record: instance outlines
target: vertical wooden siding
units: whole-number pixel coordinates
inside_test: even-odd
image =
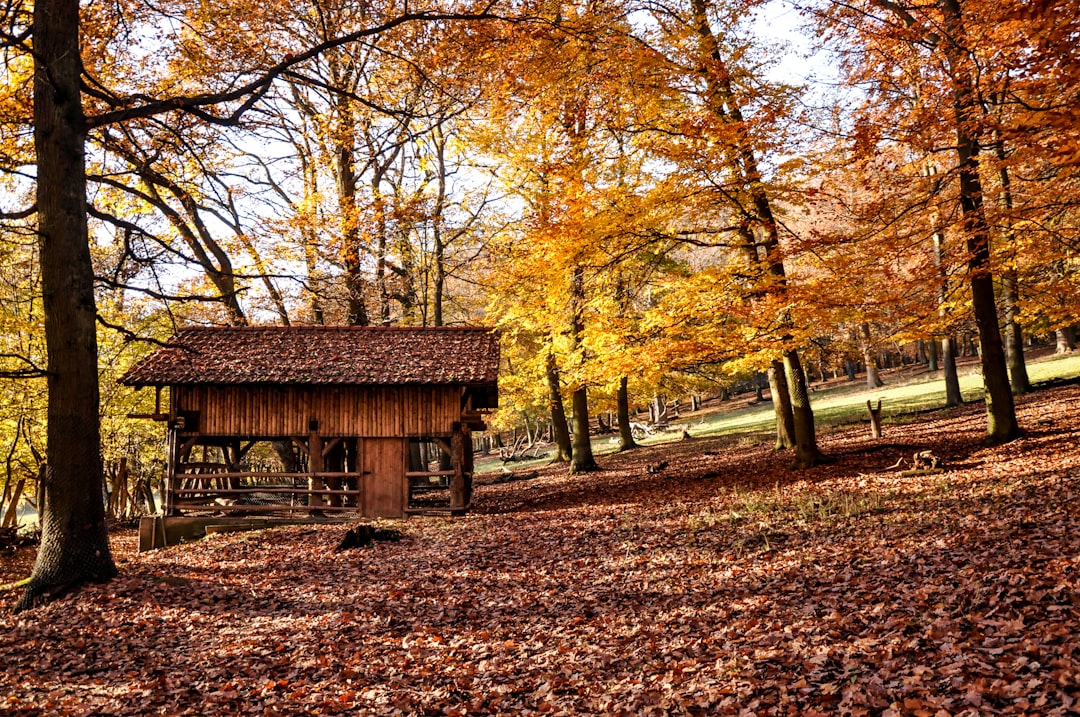
[[[318,420],[318,434],[325,437],[387,437],[449,435],[454,422],[461,419],[462,386],[309,387],[185,386],[172,389],[175,410],[179,413],[199,412],[198,432],[204,435],[258,437],[279,437],[309,434],[309,421]]]

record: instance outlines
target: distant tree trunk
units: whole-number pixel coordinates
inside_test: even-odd
[[[103,468],[100,450],[99,396],[94,281],[86,218],[85,126],[81,98],[81,64],[79,50],[79,3],[75,0],[41,0],[34,5],[34,138],[37,155],[37,208],[41,285],[48,366],[47,453],[48,466],[38,499],[42,532],[34,569],[15,610],[27,609],[81,582],[109,580],[116,572],[109,545],[103,498]]]
[[[1004,348],[1013,395],[1021,395],[1032,391],[1024,357],[1022,328],[1018,320],[1019,310],[1019,283],[1014,263],[1010,261],[1003,270],[1001,284],[1005,323],[1004,328]],[[1011,191],[1011,179],[1006,162],[1007,158],[1003,140],[999,131],[994,129],[994,145],[999,162],[1000,202],[1007,215],[1012,213],[1013,201]],[[1015,257],[1016,238],[1010,226],[1005,237],[1006,244]]]
[[[1018,320],[1019,310],[1017,305],[1018,289],[1018,282],[1015,272],[1008,271],[1003,278],[1004,289],[1002,293],[1004,306],[1005,330],[1004,336],[1006,357],[1012,390],[1015,395],[1020,395],[1030,392],[1032,388],[1026,367],[1023,345],[1023,337],[1022,328]]]
[[[927,354],[927,370],[930,372],[937,372],[939,369],[939,357],[938,344],[936,340],[931,340],[926,342]]]
[[[1072,353],[1075,349],[1075,333],[1072,326],[1063,326],[1055,331],[1056,343],[1055,354],[1061,354]]]
[[[549,394],[549,409],[551,415],[553,438],[557,450],[551,462],[570,462],[573,452],[573,448],[562,398],[559,373],[554,355],[549,352],[547,358],[545,371]]]
[[[873,348],[869,324],[868,322],[863,322],[860,326],[860,346],[866,368],[866,382],[867,388],[872,389],[880,387],[884,385],[879,375],[877,358]]]
[[[845,359],[844,364],[844,368],[847,378],[848,382],[854,382],[856,379],[856,372],[857,374],[855,363],[849,359]]]
[[[446,241],[443,234],[444,214],[447,191],[447,171],[445,153],[447,140],[442,131],[442,125],[437,123],[434,133],[438,172],[437,199],[433,219],[433,277],[432,290],[433,326],[444,326],[443,305],[446,279],[445,248]]]
[[[941,340],[941,354],[946,392],[946,407],[953,407],[961,405],[963,401],[959,383],[958,372],[956,364],[956,343],[954,337],[946,337]]]
[[[778,360],[773,360],[767,372],[774,411],[776,432],[775,450],[784,450],[795,446],[795,419],[793,414],[790,394],[785,373],[784,364]]]
[[[620,378],[617,394],[617,421],[620,439],[618,451],[625,451],[638,447],[632,435],[632,428],[630,424],[628,390],[628,378],[624,376]]]
[[[345,282],[347,291],[346,324],[364,326],[370,323],[365,301],[366,281],[363,272],[357,209],[357,178],[355,168],[355,138],[353,130],[354,122],[351,102],[348,98],[340,97],[335,108],[343,135],[337,138],[335,170],[336,174],[341,227],[342,252],[345,258]]]

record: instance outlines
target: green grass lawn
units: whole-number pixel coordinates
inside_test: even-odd
[[[860,422],[868,419],[866,402],[881,399],[883,423],[895,422],[907,415],[944,408],[945,388],[941,372],[935,374],[923,373],[910,376],[885,374],[886,385],[876,389],[866,389],[864,379],[819,388],[810,395],[818,429]],[[767,401],[757,405],[689,417],[672,422],[671,430],[638,441],[644,445],[654,445],[680,439],[685,427],[693,437],[734,435],[743,436],[750,441],[768,440],[774,433],[773,405]],[[1051,356],[1029,361],[1027,365],[1030,380],[1034,385],[1053,380],[1067,380],[1080,377],[1080,353],[1071,355]],[[978,364],[966,364],[959,368],[961,392],[965,402],[981,401],[983,386]],[[611,454],[617,448],[617,440],[609,436],[599,436],[592,441],[595,455]],[[545,464],[550,456],[542,452],[536,458],[515,462],[510,466],[516,471]],[[501,464],[497,457],[480,460],[476,468],[480,472],[497,470]]]

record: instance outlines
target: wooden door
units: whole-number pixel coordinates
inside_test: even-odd
[[[406,497],[405,482],[405,447],[403,439],[393,438],[368,438],[363,440],[360,454],[364,485],[364,515],[370,517],[403,517]]]

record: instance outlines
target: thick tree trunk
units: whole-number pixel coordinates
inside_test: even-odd
[[[624,376],[620,378],[617,394],[617,422],[620,439],[618,451],[624,451],[639,447],[632,435],[632,428],[630,424],[628,390],[628,378]]]
[[[785,374],[784,364],[779,360],[773,360],[767,373],[775,416],[776,433],[775,450],[784,450],[795,446],[795,419],[793,414],[790,394]]]
[[[573,453],[571,457],[570,473],[573,474],[598,470],[592,450],[589,428],[589,412],[586,386],[581,386],[574,391],[572,395],[573,423],[574,427],[573,438]]]
[[[979,107],[968,57],[961,50],[966,33],[959,0],[940,0],[944,24],[953,41],[944,45],[953,87],[953,106],[955,115],[961,208],[968,252],[968,275],[972,298],[972,306],[978,331],[987,418],[987,441],[1000,442],[1014,439],[1021,433],[1016,416],[998,320],[990,258],[990,235],[984,212],[978,153],[980,148],[979,127]]]
[[[815,466],[823,457],[816,444],[816,434],[812,409],[810,404],[808,386],[797,351],[793,349],[784,352],[784,367],[790,395],[795,431],[795,454],[792,467],[800,469]]]
[[[927,354],[927,370],[930,372],[937,372],[939,369],[939,355],[938,344],[936,340],[931,340],[926,342]]]
[[[573,452],[573,448],[562,398],[558,367],[553,354],[549,353],[546,362],[545,374],[549,393],[549,407],[552,423],[553,440],[556,446],[556,452],[551,462],[570,462]]]
[[[37,155],[37,200],[41,275],[48,371],[47,469],[43,483],[42,537],[30,581],[15,609],[27,609],[81,582],[109,580],[117,572],[110,552],[103,499],[103,471],[100,447],[99,400],[96,332],[96,311],[86,217],[85,128],[81,103],[79,37],[79,3],[75,0],[40,0],[34,6],[34,136]]]

